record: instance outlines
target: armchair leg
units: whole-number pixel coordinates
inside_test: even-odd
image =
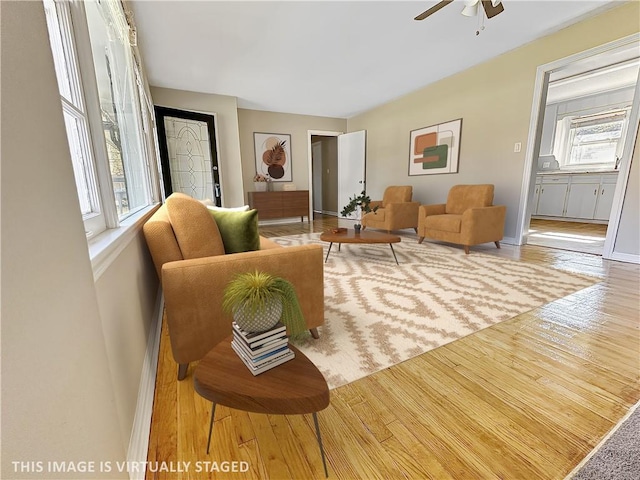
[[[417,235],[418,231],[417,227],[414,227],[414,230]]]
[[[499,241],[496,241],[494,242],[497,248],[499,249],[501,248],[500,243]]]
[[[471,248],[467,245],[464,245],[464,248],[465,254],[469,254],[469,250],[470,252],[469,248]]]
[[[418,242],[418,244],[421,244],[423,241],[425,237],[424,236],[420,236],[422,237],[419,237]]]
[[[366,226],[364,225],[363,226],[362,224],[361,229],[363,232],[366,228]]]
[[[309,330],[311,334],[314,339],[319,339],[319,335],[318,330],[317,328],[311,328]]]
[[[188,368],[188,363],[184,364],[179,364],[178,367],[178,380],[183,380],[186,376]]]

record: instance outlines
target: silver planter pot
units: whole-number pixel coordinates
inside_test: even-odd
[[[262,332],[273,328],[281,318],[283,306],[281,298],[275,298],[267,301],[262,309],[258,309],[254,314],[248,311],[243,304],[233,310],[233,316],[234,320],[241,329],[250,332]]]

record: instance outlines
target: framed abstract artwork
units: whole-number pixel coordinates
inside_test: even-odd
[[[458,172],[462,119],[459,119],[411,131],[410,136],[409,176],[434,174],[453,173]]]
[[[254,141],[256,168],[256,173],[265,176],[271,181],[288,182],[292,182],[291,157],[291,136],[288,134],[264,133],[254,132]]]

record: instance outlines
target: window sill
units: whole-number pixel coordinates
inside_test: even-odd
[[[93,238],[88,241],[89,253],[93,270],[94,282],[97,281],[109,266],[135,237],[149,217],[156,211],[160,204],[156,203],[145,208],[124,220],[118,228],[109,229]]]

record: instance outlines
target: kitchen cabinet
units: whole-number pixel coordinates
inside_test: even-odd
[[[566,217],[581,219],[593,219],[600,188],[600,176],[595,176],[589,175],[587,176],[572,176],[567,195],[567,200],[564,215]]]
[[[610,216],[617,179],[617,174],[613,174],[611,175],[603,175],[602,181],[599,187],[599,191],[597,203],[595,210],[594,219],[599,220],[608,220]]]
[[[600,221],[605,221],[609,219],[618,172],[601,174],[583,173],[537,175],[536,180],[532,212],[533,216],[554,217],[587,221],[591,220]]]
[[[568,187],[568,182],[569,178],[566,176],[559,175],[557,176],[544,176],[541,181],[537,212],[537,215],[548,216],[563,216]]]

